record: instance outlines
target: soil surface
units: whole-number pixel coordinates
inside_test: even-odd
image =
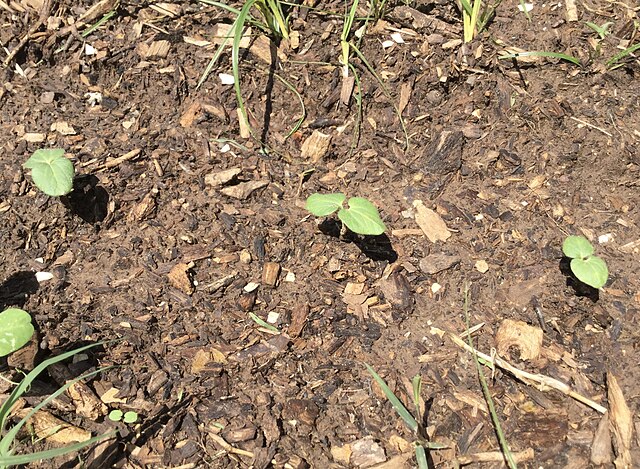
[[[79,1],[2,2],[0,36],[8,61],[0,91],[1,307],[20,307],[31,313],[38,334],[30,345],[0,361],[1,376],[15,381],[47,357],[96,341],[119,339],[88,351],[40,376],[20,405],[33,406],[71,378],[102,366],[113,366],[87,381],[82,393],[63,393],[46,410],[74,428],[98,435],[117,428],[119,435],[88,451],[38,463],[32,467],[415,468],[415,440],[363,364],[368,362],[415,415],[429,440],[448,448],[428,452],[431,467],[505,467],[472,355],[450,338],[476,325],[472,341],[480,352],[497,355],[521,370],[559,380],[576,393],[610,409],[615,379],[633,416],[629,455],[639,461],[640,357],[639,195],[640,149],[639,59],[633,53],[608,64],[611,58],[638,41],[639,8],[631,2],[596,1],[534,4],[530,22],[513,1],[500,3],[493,18],[473,42],[462,44],[462,20],[454,2],[388,2],[380,22],[370,21],[358,45],[369,66],[354,53],[350,59],[359,79],[349,100],[341,96],[340,38],[345,2],[318,1],[288,8],[293,37],[276,45],[254,26],[240,57],[241,88],[254,137],[240,126],[234,89],[219,74],[231,74],[231,49],[226,48],[202,86],[197,85],[235,15],[204,3],[120,2],[104,25],[86,31],[116,3]],[[510,371],[483,369],[502,429],[520,467],[569,468],[611,467],[624,451],[609,417],[561,392],[519,379]],[[366,197],[378,207],[388,230],[382,236],[341,235],[338,217],[316,219],[304,209],[305,198],[316,192]],[[22,164],[38,148],[64,148],[77,173],[72,194],[54,199],[39,192]],[[560,248],[568,235],[586,236],[609,267],[609,281],[599,292],[574,279]],[[33,431],[22,436],[16,451],[28,452],[61,446]],[[581,65],[546,57],[499,58],[510,50],[563,52],[580,60]],[[136,424],[110,421],[109,410],[137,411]],[[420,416],[413,405],[411,379],[422,378]],[[612,24],[603,40],[585,22]],[[365,26],[363,4],[352,30]],[[13,385],[0,380],[0,392],[6,397]],[[36,272],[51,272],[52,279],[37,281]],[[288,135],[303,115],[302,127]]]

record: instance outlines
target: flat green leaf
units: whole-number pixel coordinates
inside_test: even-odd
[[[364,235],[380,235],[387,229],[382,221],[375,205],[365,198],[353,197],[348,202],[350,208],[341,210],[337,213],[339,218],[352,232]]]
[[[123,419],[123,413],[122,411],[118,409],[113,409],[115,410],[110,411],[108,415],[108,418],[112,421],[117,422]]]
[[[590,242],[586,238],[582,236],[568,236],[565,240],[562,247],[563,252],[566,257],[573,258],[584,259],[593,254],[594,249]]]
[[[34,328],[31,322],[31,317],[26,311],[15,308],[11,308],[0,313],[0,357],[8,355],[24,346],[30,339],[34,332]]]
[[[35,151],[29,159],[24,163],[24,167],[32,170],[32,177],[35,184],[41,191],[50,196],[60,196],[65,195],[72,191],[73,187],[74,168],[72,163],[69,159],[65,158],[63,149],[40,149]]]
[[[307,210],[316,216],[326,216],[341,208],[346,196],[341,193],[335,193],[331,194],[313,194],[306,200],[305,209]]]
[[[133,411],[129,411],[124,414],[123,421],[124,423],[131,424],[136,422],[138,418],[138,414]]]
[[[604,286],[607,282],[609,273],[606,263],[600,258],[596,256],[591,256],[586,259],[582,259],[578,258],[572,259],[570,266],[573,273],[580,281],[594,288],[598,289]]]

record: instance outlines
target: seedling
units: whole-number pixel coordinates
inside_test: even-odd
[[[606,22],[601,26],[591,22],[585,22],[585,25],[592,29],[599,36],[600,40],[604,40],[606,36],[610,34],[609,29],[613,24],[612,22]]]
[[[427,441],[425,428],[414,417],[388,386],[384,380],[375,372],[371,366],[365,363],[366,368],[380,387],[394,409],[402,419],[409,430],[413,432],[416,437],[414,444],[417,463],[419,469],[426,469],[429,467],[427,462],[426,449],[436,450],[448,448],[447,446],[439,443]],[[416,411],[416,415],[420,414],[420,407],[421,377],[417,374],[412,381],[413,398]]]
[[[117,422],[122,421],[127,424],[133,424],[138,420],[138,416],[137,412],[131,411],[123,412],[119,409],[115,409],[108,414],[108,418],[112,421]]]
[[[0,357],[8,355],[19,349],[29,342],[34,332],[34,328],[31,322],[31,316],[26,311],[15,308],[10,308],[0,313]]]
[[[26,168],[32,170],[32,177],[35,184],[41,191],[50,196],[62,196],[71,192],[73,188],[74,167],[72,162],[68,159],[64,157],[65,150],[57,148],[55,149],[40,149],[35,151],[31,156],[23,165]]]
[[[571,270],[578,280],[594,288],[598,289],[604,286],[608,279],[608,269],[604,260],[594,255],[594,248],[590,242],[585,238],[581,236],[568,236],[563,243],[562,249],[565,256],[572,259],[570,263]]]
[[[345,195],[341,193],[325,194],[316,194],[310,195],[306,202],[305,208],[314,215],[322,217],[327,216],[338,211],[338,217],[346,227],[355,233],[363,235],[380,235],[387,229],[382,221],[375,205],[365,198],[357,197],[350,198],[348,202],[348,208],[344,208],[343,204],[346,199]]]
[[[0,469],[4,469],[11,466],[25,465],[39,460],[50,459],[72,452],[78,451],[100,440],[114,436],[116,432],[111,432],[94,437],[85,441],[35,453],[14,454],[15,450],[15,440],[20,430],[34,414],[64,392],[71,386],[80,380],[90,378],[110,367],[107,367],[88,372],[77,378],[68,381],[27,413],[22,419],[10,428],[6,428],[12,410],[18,401],[29,388],[35,379],[50,366],[96,346],[104,344],[104,341],[86,346],[55,356],[44,361],[27,374],[0,406]]]

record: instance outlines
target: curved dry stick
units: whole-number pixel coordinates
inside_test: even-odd
[[[603,414],[606,413],[607,409],[594,401],[572,390],[569,385],[551,377],[539,374],[533,374],[519,369],[499,357],[495,358],[478,351],[464,342],[461,338],[454,334],[437,328],[432,328],[433,331],[439,335],[445,334],[458,346],[470,352],[475,354],[484,361],[492,364],[500,368],[509,372],[522,381],[527,384],[536,386],[539,390],[544,391],[551,389],[557,390]]]

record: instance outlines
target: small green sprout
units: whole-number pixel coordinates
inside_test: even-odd
[[[29,342],[34,332],[34,328],[31,322],[31,316],[26,311],[15,308],[10,308],[0,313],[0,357],[8,355],[16,351]]]
[[[74,167],[72,162],[68,159],[64,157],[64,149],[57,148],[55,149],[40,149],[35,151],[31,156],[23,165],[25,168],[33,170],[31,174],[35,184],[41,191],[50,196],[62,196],[71,192],[73,188]]]
[[[594,288],[598,289],[604,286],[607,282],[609,273],[605,261],[594,255],[594,249],[591,243],[585,238],[581,236],[568,236],[563,243],[562,249],[565,256],[572,259],[570,265],[571,270],[578,280]]]
[[[365,198],[357,197],[350,198],[348,202],[349,209],[344,208],[343,204],[346,199],[345,195],[341,193],[325,194],[316,194],[310,195],[306,202],[305,208],[314,215],[322,217],[327,216],[338,211],[338,217],[346,227],[355,233],[363,235],[380,235],[387,229],[382,221],[375,205]]]
[[[138,420],[138,416],[137,412],[131,411],[123,412],[119,409],[115,409],[108,414],[108,418],[112,421],[117,422],[122,421],[127,424],[133,424]]]
[[[610,34],[609,28],[613,25],[613,22],[606,22],[601,26],[598,25],[594,23],[586,21],[585,24],[587,26],[597,33],[600,39],[600,40],[604,40],[606,36]]]

